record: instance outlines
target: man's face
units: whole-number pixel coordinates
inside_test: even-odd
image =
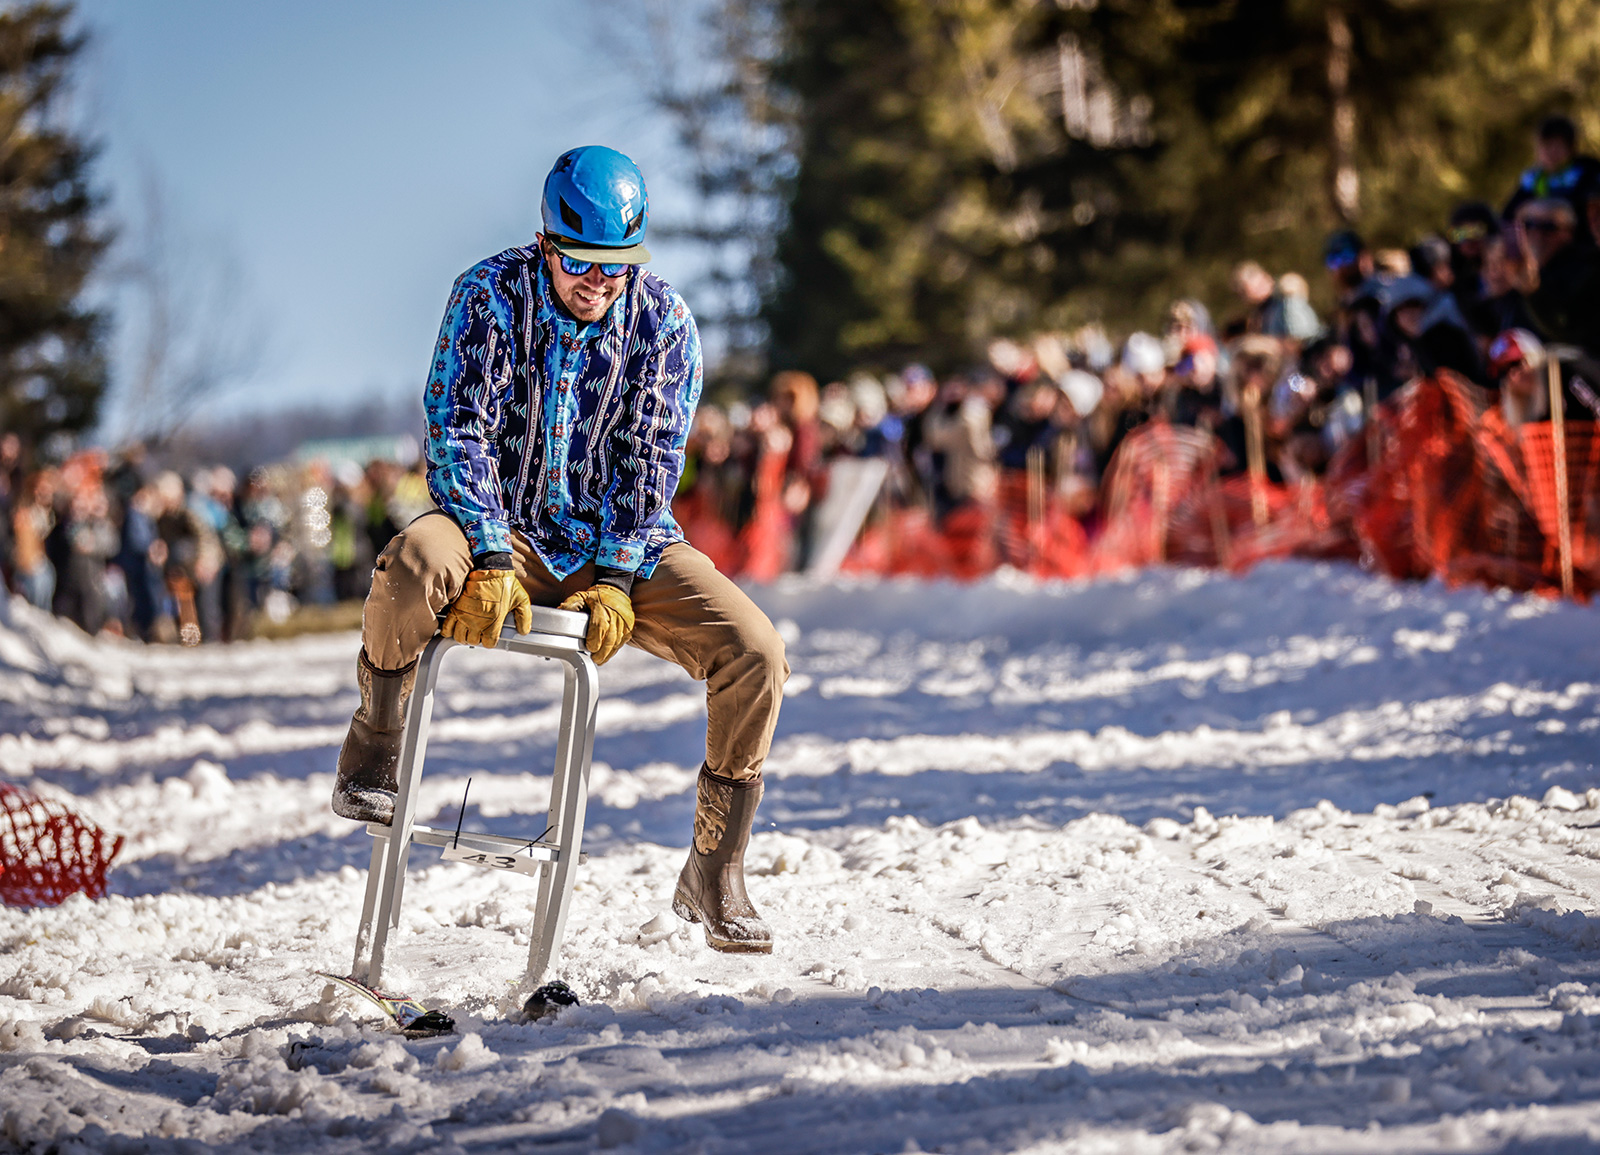
[[[1216,354],[1208,349],[1203,348],[1196,350],[1188,356],[1185,376],[1189,386],[1201,392],[1210,392],[1215,382],[1218,367]]]
[[[1327,262],[1325,266],[1337,291],[1341,293],[1359,287],[1371,274],[1372,269],[1370,256],[1364,253],[1344,255],[1335,260]]]
[[[1424,308],[1421,303],[1409,302],[1395,309],[1394,320],[1396,327],[1406,336],[1413,339],[1421,336]]]
[[[1276,286],[1274,279],[1262,270],[1253,270],[1248,274],[1241,278],[1237,287],[1238,293],[1245,302],[1252,306],[1258,306],[1271,298]]]
[[[1550,137],[1538,140],[1536,146],[1536,155],[1540,166],[1546,173],[1554,173],[1564,169],[1571,159],[1573,151],[1562,137]]]
[[[1542,267],[1572,240],[1573,230],[1565,218],[1544,211],[1527,211],[1519,217],[1529,252]]]
[[[613,277],[603,275],[599,264],[594,264],[583,276],[572,276],[563,270],[557,252],[549,242],[541,237],[541,244],[554,293],[561,304],[579,323],[592,323],[604,317],[626,285],[626,273]]]
[[[1349,374],[1353,364],[1352,354],[1348,348],[1340,343],[1327,348],[1318,358],[1313,369],[1313,375],[1321,385],[1332,386]]]
[[[1523,361],[1507,371],[1502,382],[1502,388],[1518,398],[1525,399],[1532,397],[1539,385],[1538,372]]]

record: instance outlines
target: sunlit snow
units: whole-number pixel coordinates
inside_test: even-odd
[[[418,847],[386,983],[457,1016],[455,1036],[409,1042],[312,972],[349,969],[370,840],[327,808],[334,754],[355,701],[353,634],[183,651],[94,641],[19,604],[0,607],[0,772],[128,837],[108,900],[0,913],[0,1146],[31,1150],[294,1150],[991,1151],[1579,1150],[1600,1138],[1600,822],[1600,615],[1584,606],[1372,579],[1348,568],[1285,563],[1237,579],[1176,570],[1081,586],[1039,586],[1004,576],[976,585],[786,585],[757,594],[788,640],[793,672],[750,859],[750,890],[779,937],[773,956],[719,956],[668,908],[687,842],[705,718],[699,688],[677,669],[631,650],[605,669],[584,867],[558,971],[585,1004],[539,1024],[519,1021],[533,881],[449,863]],[[469,775],[468,829],[537,834],[542,828],[560,685],[554,664],[463,650],[446,660],[420,815],[453,827]]]

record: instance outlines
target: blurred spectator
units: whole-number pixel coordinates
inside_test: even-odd
[[[888,415],[888,397],[884,387],[875,377],[859,373],[850,379],[850,396],[854,411],[854,419],[848,445],[849,451],[853,456],[872,457],[882,456],[891,443],[883,425]]]
[[[990,365],[1003,382],[1005,390],[1005,401],[1009,403],[1017,394],[1020,389],[1033,381],[1039,371],[1035,356],[1031,349],[1009,339],[991,341],[987,348],[987,357]]]
[[[11,583],[14,547],[12,522],[15,506],[20,497],[19,490],[22,475],[22,441],[15,433],[7,432],[0,436],[0,593]]]
[[[1276,463],[1276,438],[1269,442],[1266,407],[1283,367],[1283,351],[1280,342],[1257,335],[1247,335],[1238,342],[1225,383],[1225,411],[1228,415],[1217,428],[1216,434],[1225,451],[1219,472],[1225,475],[1245,472],[1249,468],[1251,425],[1260,423],[1266,471],[1269,480],[1281,483],[1282,475]]]
[[[1352,360],[1348,349],[1329,336],[1306,347],[1301,358],[1301,371],[1285,379],[1285,387],[1277,392],[1274,436],[1283,442],[1283,471],[1290,476],[1321,475],[1334,455],[1363,425],[1363,404],[1360,392],[1347,382]]]
[[[28,476],[22,486],[20,498],[12,512],[12,570],[18,591],[33,606],[47,610],[51,608],[55,592],[56,572],[46,552],[45,543],[55,525],[54,496],[54,474],[48,470],[39,470]]]
[[[1219,382],[1219,355],[1216,343],[1211,337],[1202,333],[1194,333],[1187,338],[1180,351],[1180,356],[1169,376],[1169,383],[1164,394],[1164,414],[1172,423],[1214,430],[1223,420]]]
[[[769,394],[779,420],[789,433],[790,445],[783,467],[781,502],[794,527],[794,566],[804,570],[814,546],[814,516],[816,505],[826,494],[826,477],[822,457],[822,439],[818,414],[820,397],[817,381],[809,374],[797,371],[785,371],[776,375],[770,384]]]
[[[1411,257],[1415,276],[1428,285],[1430,291],[1419,323],[1427,361],[1435,367],[1448,368],[1480,384],[1486,384],[1483,360],[1471,326],[1454,291],[1456,275],[1453,250],[1445,238],[1429,235],[1412,248]]]
[[[1170,303],[1166,313],[1163,337],[1169,360],[1176,360],[1185,344],[1192,337],[1202,336],[1215,339],[1216,334],[1210,313],[1202,302],[1191,298],[1183,298]]]
[[[823,388],[820,395],[818,408],[819,430],[821,434],[822,456],[826,459],[850,451],[850,443],[854,434],[856,419],[855,405],[849,388],[843,382],[832,382]]]
[[[67,617],[91,634],[97,633],[111,621],[111,593],[108,583],[108,564],[119,550],[119,535],[111,520],[107,496],[97,469],[92,476],[80,480],[68,497],[66,516],[59,519],[57,527],[62,539],[62,560],[52,607],[55,613]]]
[[[375,460],[367,464],[365,475],[368,497],[366,516],[367,536],[374,560],[410,519],[402,519],[396,499],[397,484],[404,472],[395,462]]]
[[[170,628],[171,616],[167,608],[163,568],[165,548],[155,525],[162,508],[160,493],[153,484],[146,484],[134,491],[124,503],[118,553],[115,558],[115,564],[123,576],[126,599],[124,614],[125,632],[130,636],[147,640],[158,640],[158,620],[164,620]]]
[[[370,498],[364,472],[354,462],[345,462],[335,471],[333,487],[329,500],[329,540],[328,554],[333,576],[334,593],[337,600],[359,600],[365,596],[375,558],[367,520]]]
[[[202,591],[216,580],[223,560],[219,540],[211,527],[188,502],[182,478],[174,471],[165,471],[155,478],[154,485],[159,504],[155,525],[162,547],[159,553],[167,590],[174,604],[179,638],[184,644],[193,645],[205,640],[220,640],[219,633],[207,634],[202,626],[200,604]]]
[[[1486,349],[1495,336],[1510,329],[1531,329],[1536,325],[1519,287],[1523,262],[1517,234],[1506,232],[1492,237],[1485,245],[1482,266],[1482,297],[1469,311],[1469,321],[1481,347]]]
[[[992,413],[1004,387],[998,378],[981,377],[975,381],[957,376],[947,381],[938,403],[931,409],[923,430],[926,443],[942,457],[942,469],[935,495],[936,512],[942,519],[961,506],[991,504],[996,494],[995,444],[992,429]]]
[[[1225,335],[1230,339],[1248,333],[1302,341],[1314,337],[1321,326],[1309,302],[1309,290],[1302,278],[1295,277],[1282,285],[1256,261],[1245,261],[1235,267],[1230,282],[1234,292],[1246,306],[1246,313],[1229,325]]]
[[[1324,265],[1332,282],[1335,298],[1341,309],[1348,307],[1375,273],[1372,256],[1362,238],[1352,230],[1339,230],[1329,236],[1324,249]]]
[[[1529,422],[1546,420],[1549,414],[1549,391],[1545,378],[1546,352],[1544,346],[1533,333],[1522,329],[1513,329],[1499,335],[1491,345],[1489,357],[1490,372],[1499,390],[1501,416],[1513,431]]]
[[[1572,209],[1575,227],[1582,236],[1592,241],[1587,218],[1587,206],[1590,194],[1600,188],[1600,159],[1578,154],[1576,127],[1568,117],[1558,114],[1545,117],[1540,123],[1535,134],[1535,163],[1524,172],[1502,211],[1503,219],[1514,220],[1529,201],[1559,199],[1565,201]]]
[[[1481,358],[1469,330],[1447,285],[1440,285],[1415,274],[1401,279],[1391,288],[1389,316],[1382,343],[1385,386],[1381,391],[1384,396],[1417,376],[1428,376],[1440,369],[1448,369],[1474,381],[1484,383]],[[1448,269],[1443,252],[1431,254]]]
[[[1041,461],[1049,455],[1059,432],[1056,415],[1060,390],[1052,381],[1036,379],[1019,391],[1004,411],[994,431],[997,448],[997,462],[1002,470],[1022,472],[1029,468],[1031,457]]]
[[[1452,283],[1451,289],[1464,316],[1469,316],[1477,303],[1482,300],[1485,291],[1482,279],[1483,266],[1488,245],[1499,234],[1499,218],[1485,202],[1465,202],[1452,211],[1446,236],[1450,246]]]
[[[1578,231],[1578,218],[1569,202],[1555,197],[1525,201],[1518,211],[1513,228],[1523,250],[1519,286],[1542,338],[1581,346],[1592,353],[1600,353],[1600,251]]]
[[[895,414],[901,423],[901,448],[905,466],[900,483],[909,499],[932,511],[943,463],[927,440],[927,423],[934,404],[940,395],[940,386],[931,371],[924,365],[913,363],[902,369],[899,375],[900,386],[898,398],[891,396]]]

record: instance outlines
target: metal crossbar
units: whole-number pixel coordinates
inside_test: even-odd
[[[547,829],[532,839],[418,826],[415,813],[441,658],[458,643],[439,635],[431,639],[420,658],[403,734],[393,826],[367,824],[374,843],[351,975],[374,988],[381,987],[389,931],[398,925],[410,847],[416,843],[444,849],[446,859],[533,875],[538,881],[527,981],[536,985],[558,956],[578,865],[587,858],[581,850],[599,688],[595,665],[584,647],[588,615],[535,606],[533,631],[520,635],[508,624],[494,648],[559,661],[565,668]]]

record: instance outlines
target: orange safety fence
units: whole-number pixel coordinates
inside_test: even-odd
[[[0,781],[0,904],[27,907],[56,905],[78,891],[94,899],[105,895],[110,864],[122,847],[124,838],[106,833],[58,802],[42,798],[19,786]]]
[[[973,580],[1004,566],[1042,577],[1073,578],[1168,563],[1243,571],[1265,559],[1289,558],[1348,559],[1394,577],[1559,593],[1558,524],[1552,428],[1548,422],[1511,426],[1489,395],[1463,378],[1444,372],[1400,390],[1336,453],[1323,476],[1279,484],[1248,474],[1218,475],[1225,454],[1212,434],[1155,420],[1129,433],[1106,471],[1099,519],[1087,523],[1072,515],[1039,461],[1002,476],[994,502],[962,505],[937,521],[921,504],[902,507],[881,496],[840,569],[846,573]],[[690,492],[673,507],[688,537],[727,572],[754,580],[771,580],[791,557],[789,517],[775,498],[780,480],[763,459],[756,480],[754,510],[737,533]],[[1593,422],[1569,422],[1565,425],[1569,520],[1575,595],[1584,599],[1600,588],[1600,433]]]

